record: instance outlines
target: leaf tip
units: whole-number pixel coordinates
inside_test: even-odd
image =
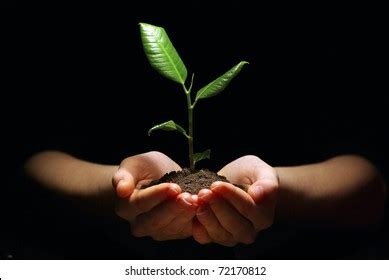
[[[151,28],[158,28],[158,27],[148,23],[140,22],[137,24],[141,27],[139,28],[144,31]]]

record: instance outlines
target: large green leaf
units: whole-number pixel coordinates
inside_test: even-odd
[[[148,133],[149,137],[151,133],[152,132],[156,130],[172,131],[176,130],[180,132],[186,136],[187,138],[188,136],[184,128],[177,124],[172,120],[170,120],[168,121],[154,126],[150,129],[149,129]]]
[[[196,97],[196,101],[200,99],[208,98],[214,96],[218,94],[225,89],[230,82],[241,70],[245,64],[249,63],[245,61],[242,61],[236,65],[231,69],[227,72],[218,78],[202,88],[197,92]]]
[[[184,84],[187,76],[187,71],[185,66],[170,40],[164,28],[155,26],[148,24],[144,23],[140,23],[140,31],[144,49],[146,55],[151,65],[162,75],[180,84]]]
[[[207,149],[207,150],[200,153],[195,153],[193,157],[194,159],[194,163],[195,163],[201,160],[205,159],[209,159],[210,157],[211,150],[209,149]]]

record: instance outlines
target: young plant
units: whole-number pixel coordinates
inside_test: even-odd
[[[186,95],[188,115],[188,132],[181,126],[176,123],[172,120],[153,126],[148,132],[149,136],[155,130],[160,130],[171,131],[175,130],[181,132],[187,139],[188,143],[190,168],[194,170],[196,162],[210,157],[210,149],[200,153],[194,153],[193,124],[193,112],[196,105],[200,99],[205,99],[216,95],[223,91],[230,82],[241,70],[248,62],[242,61],[236,65],[220,77],[206,85],[197,91],[194,102],[192,102],[191,94],[193,83],[194,74],[192,74],[190,85],[187,88],[185,84],[187,77],[187,70],[184,64],[170,40],[164,28],[144,23],[140,23],[140,30],[144,51],[152,67],[156,69],[161,75],[182,85],[182,87]]]

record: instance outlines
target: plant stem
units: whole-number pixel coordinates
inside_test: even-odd
[[[193,131],[193,107],[191,103],[190,92],[190,90],[188,91],[185,89],[187,101],[188,113],[188,126],[189,134],[187,140],[188,138],[189,157],[190,168],[193,169],[194,169],[194,158]]]
[[[195,164],[194,159],[194,155],[193,134],[193,113],[194,105],[192,105],[191,96],[192,95],[190,95],[193,84],[194,73],[192,75],[191,83],[189,89],[186,89],[185,84],[183,84],[183,88],[186,94],[187,101],[188,117],[188,126],[189,134],[187,138],[188,140],[189,158],[190,168],[194,170]]]
[[[193,108],[188,102],[188,119],[189,133],[188,142],[189,154],[190,168],[193,169],[194,169],[195,165],[194,162],[194,158],[193,131]],[[188,99],[190,100],[190,95],[188,95],[189,97]]]

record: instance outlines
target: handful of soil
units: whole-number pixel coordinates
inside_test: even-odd
[[[196,194],[202,189],[209,189],[213,182],[218,181],[229,182],[226,177],[220,175],[207,169],[194,170],[192,169],[185,168],[180,171],[173,171],[165,174],[164,176],[157,180],[152,181],[147,185],[141,187],[146,188],[155,185],[163,183],[173,183],[178,184],[181,188],[183,192],[188,192],[192,194]],[[238,187],[244,189],[242,186],[236,185]]]

